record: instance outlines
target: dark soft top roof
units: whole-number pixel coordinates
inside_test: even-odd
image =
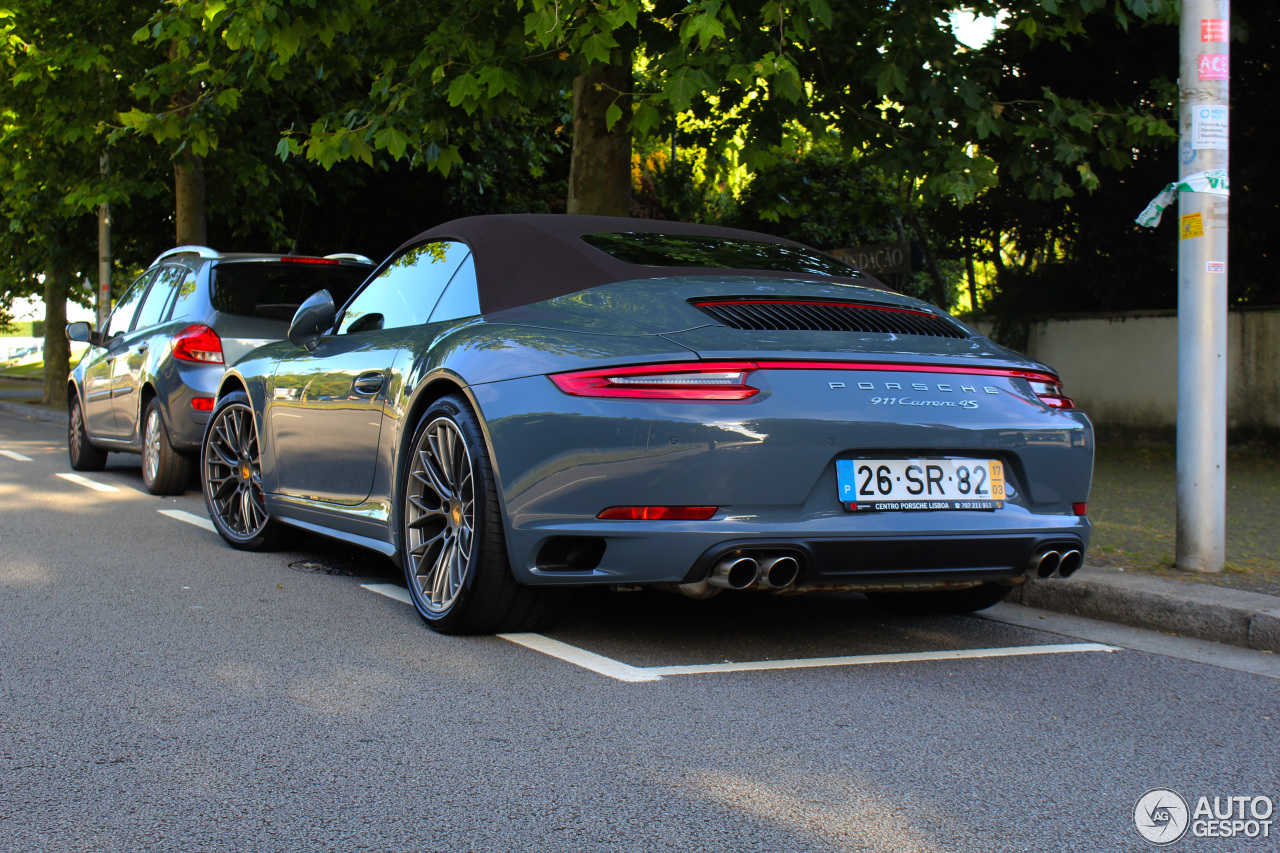
[[[648,266],[624,262],[580,239],[584,235],[603,233],[653,233],[715,237],[768,242],[813,249],[793,241],[744,230],[657,220],[581,215],[529,214],[474,216],[450,221],[417,235],[400,249],[429,241],[453,239],[470,245],[475,261],[481,311],[485,314],[542,301],[613,282],[684,275],[735,274],[723,268]],[[741,270],[743,276],[832,281],[833,276],[760,270]],[[876,288],[885,286],[870,276],[833,280]]]

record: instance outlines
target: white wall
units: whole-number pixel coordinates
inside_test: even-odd
[[[1028,354],[1056,368],[1062,377],[1067,393],[1101,428],[1170,431],[1176,426],[1177,390],[1177,318],[1173,312],[1134,312],[1126,314],[1077,316],[1034,324],[1029,338]],[[1232,430],[1280,431],[1280,309],[1231,312],[1229,316],[1228,423]],[[985,334],[991,325],[978,324]]]

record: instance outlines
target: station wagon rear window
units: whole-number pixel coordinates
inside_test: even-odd
[[[259,262],[222,262],[213,269],[212,302],[215,310],[236,315],[290,321],[300,304],[309,296],[320,289],[328,289],[336,306],[343,305],[370,273],[369,267],[359,266]]]
[[[583,241],[623,262],[647,266],[697,267],[813,274],[856,278],[863,277],[859,271],[829,256],[800,247],[777,243],[695,235],[626,232],[588,234],[581,237]]]

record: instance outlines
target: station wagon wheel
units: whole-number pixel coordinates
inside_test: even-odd
[[[261,477],[260,450],[251,407],[247,395],[236,391],[220,401],[207,429],[202,452],[201,477],[203,490],[209,515],[222,538],[234,547],[245,550],[266,550],[278,540],[281,526],[266,513]]]
[[[184,492],[191,475],[191,464],[188,458],[174,449],[170,442],[159,400],[153,398],[146,408],[143,424],[142,472],[144,484],[150,493],[156,495],[170,495]]]
[[[521,585],[515,581],[508,564],[501,512],[491,465],[478,421],[463,398],[449,396],[436,401],[421,418],[404,464],[400,501],[401,551],[407,585],[418,612],[433,629],[446,633],[486,633],[498,631],[537,630],[557,614],[565,598],[561,590]]]
[[[72,390],[69,406],[68,452],[70,464],[74,471],[100,471],[104,469],[107,458],[107,452],[91,444],[87,434],[82,408],[78,395]]]

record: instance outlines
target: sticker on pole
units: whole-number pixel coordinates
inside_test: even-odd
[[[1140,226],[1153,227],[1158,225],[1164,211],[1174,200],[1178,192],[1193,192],[1224,196],[1229,196],[1229,182],[1227,169],[1215,169],[1188,175],[1177,182],[1171,183],[1154,198],[1135,220]]]
[[[1224,81],[1229,79],[1229,54],[1204,54],[1199,57],[1198,66],[1198,77],[1200,81]]]
[[[1198,212],[1184,215],[1180,218],[1180,230],[1179,239],[1183,240],[1200,237],[1204,234],[1202,213]]]
[[[1192,110],[1192,146],[1196,149],[1228,149],[1229,127],[1229,115],[1227,105],[1196,105]]]
[[[1226,266],[1225,262],[1217,261],[1208,261],[1206,264],[1206,273],[1213,274],[1225,274],[1226,270]]]
[[[1202,19],[1200,22],[1202,43],[1223,42],[1227,42],[1227,28],[1225,19]]]

